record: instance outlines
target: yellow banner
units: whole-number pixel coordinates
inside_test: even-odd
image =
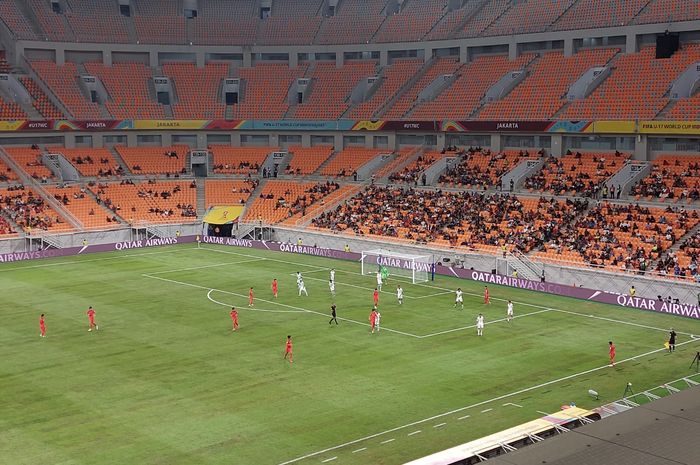
[[[7,132],[20,130],[25,124],[25,120],[11,120],[7,121],[0,121],[0,132],[8,131]]]
[[[241,205],[237,206],[214,206],[209,208],[202,221],[209,224],[224,225],[236,221],[240,216],[244,207]]]
[[[674,134],[695,135],[700,134],[700,121],[639,121],[639,132],[645,134]]]
[[[187,129],[191,130],[196,129],[203,129],[208,124],[209,120],[134,120],[134,129],[141,130],[150,130]]]
[[[635,121],[621,121],[604,120],[600,121],[594,121],[583,131],[586,133],[604,133],[627,134],[635,133],[637,129]]]

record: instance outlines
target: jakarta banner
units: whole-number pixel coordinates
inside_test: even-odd
[[[219,225],[229,224],[238,220],[244,208],[241,204],[237,206],[211,206],[203,218],[204,223]]]

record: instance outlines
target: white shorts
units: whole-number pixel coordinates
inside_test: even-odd
[[[459,297],[458,299],[457,297],[455,302],[457,303],[461,303],[463,302],[463,298]]]
[[[482,324],[477,324],[477,329],[483,329],[484,327],[484,325]]]
[[[513,312],[512,310],[508,310],[507,313],[508,316],[513,316]]]

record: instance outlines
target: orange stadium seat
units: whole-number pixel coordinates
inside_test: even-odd
[[[322,62],[316,64],[310,75],[312,82],[311,93],[305,102],[297,104],[291,116],[298,119],[308,119],[331,120],[340,118],[350,106],[349,99],[351,92],[362,79],[376,74],[376,61],[347,61],[344,66],[337,68],[334,63]]]
[[[56,65],[56,63],[48,61],[32,61],[31,65],[38,75],[64,105],[76,118],[94,119],[100,119],[101,115],[97,103],[89,102],[78,85],[79,74],[75,63],[67,62],[61,66]]]
[[[51,41],[66,42],[74,41],[74,36],[71,30],[64,20],[62,15],[53,12],[50,2],[39,0],[22,0],[29,3],[30,8],[33,12],[35,17],[42,29],[46,39]]]
[[[579,29],[583,24],[587,28],[605,27],[610,25],[621,26],[629,24],[632,20],[649,2],[649,0],[610,0],[602,3],[595,0],[579,0],[561,16],[553,26],[552,30],[564,30]]]
[[[26,114],[19,104],[11,101],[5,101],[0,97],[0,120],[5,120],[28,119]]]
[[[110,215],[98,204],[94,198],[87,193],[85,189],[77,186],[63,187],[49,187],[45,189],[46,191],[62,204],[63,208],[69,212],[87,229],[102,229],[117,226]]]
[[[38,231],[63,232],[72,230],[73,228],[62,215],[53,209],[36,191],[31,188],[23,186],[0,190],[0,207],[4,213],[28,235],[36,235]]]
[[[85,67],[89,73],[98,77],[104,85],[112,100],[106,102],[107,109],[115,118],[160,119],[165,119],[164,107],[153,100],[149,92],[148,84],[152,77],[151,70],[143,64],[137,63],[120,63],[107,67],[100,63],[85,63]]]
[[[479,2],[471,1],[473,2],[466,2],[459,8],[446,13],[427,34],[424,38],[426,40],[442,40],[452,38],[457,29],[465,20],[476,12],[483,4]]]
[[[318,31],[322,21],[319,13],[323,2],[319,0],[274,0],[272,7],[271,16],[261,21],[258,28],[256,43],[263,45],[307,45],[312,44],[315,36]]]
[[[235,147],[220,145],[214,145],[210,148],[213,158],[213,171],[218,174],[229,174],[252,175],[258,174],[263,164],[271,152],[279,151],[278,147]]]
[[[136,147],[114,146],[115,149],[123,159],[133,174],[182,174],[186,172],[185,162],[189,147],[182,145],[177,145],[170,147]]]
[[[117,11],[117,5],[112,0],[69,0],[70,9],[64,13],[73,31],[77,42],[114,43],[127,43],[131,42],[128,31],[128,20]],[[95,18],[100,18],[100,21],[95,21]]]
[[[289,107],[288,93],[291,85],[296,78],[304,76],[306,69],[306,65],[301,65],[295,69],[291,69],[287,64],[275,63],[260,63],[251,68],[240,68],[238,72],[240,77],[245,83],[245,88],[242,99],[239,103],[231,106],[233,118],[268,119],[282,119],[286,113]]]
[[[381,13],[386,5],[386,0],[365,0],[361,2],[341,2],[334,16],[326,19],[322,24],[316,38],[316,44],[327,44],[368,43],[380,27],[385,18]]]
[[[244,180],[228,180],[208,179],[205,183],[205,200],[206,208],[218,205],[244,205],[255,188],[256,184],[254,181]]]
[[[669,59],[655,59],[655,50],[652,46],[644,48],[639,53],[622,55],[614,61],[614,68],[610,76],[585,99],[572,102],[559,116],[563,119],[653,119],[669,102],[667,92],[672,82],[691,64],[700,60],[700,44],[684,44],[682,48]],[[633,81],[635,86],[629,86]]]
[[[114,158],[110,150],[105,148],[74,148],[50,147],[46,149],[51,152],[63,154],[79,172],[83,176],[100,177],[119,176],[121,175],[119,163]]]
[[[490,151],[470,150],[462,154],[459,164],[446,171],[438,180],[441,186],[448,187],[486,188],[500,185],[499,180],[503,175],[517,166],[522,160],[540,157],[539,153],[520,150],[505,150],[495,153]]]
[[[457,31],[456,36],[462,38],[480,37],[485,29],[504,13],[512,4],[512,0],[489,0],[478,9],[477,13],[470,17],[466,23]]]
[[[445,4],[444,0],[437,2],[433,0],[415,0],[403,3],[405,6],[396,14],[388,16],[386,20],[379,29],[375,35],[374,42],[380,43],[385,42],[408,42],[421,40],[433,27],[443,15]]]
[[[544,31],[578,0],[521,0],[523,1],[513,2],[510,8],[490,25],[481,35],[492,36],[522,34],[540,32]]]
[[[246,219],[254,221],[261,220],[266,223],[274,224],[293,216],[297,213],[305,214],[307,207],[339,188],[338,184],[329,183],[301,182],[277,180],[268,180],[262,189],[260,196],[254,200],[246,214]]]
[[[292,158],[286,169],[286,174],[303,175],[313,174],[333,153],[333,148],[330,146],[318,146],[312,147],[290,146],[287,151],[292,154]]]
[[[399,98],[383,116],[385,119],[399,119],[405,115],[417,102],[418,95],[431,83],[438,77],[445,74],[454,74],[461,65],[456,58],[442,58],[436,60],[419,80],[402,94]]]
[[[482,97],[486,94],[487,90],[508,72],[524,68],[535,56],[531,54],[525,54],[512,61],[504,56],[480,56],[470,63],[464,65],[457,70],[458,77],[451,86],[439,94],[434,100],[421,103],[408,115],[413,119],[463,119],[468,117],[480,106]]]
[[[380,75],[382,79],[377,89],[367,101],[360,103],[350,111],[350,117],[357,119],[371,119],[375,113],[381,109],[396,93],[406,81],[420,69],[423,64],[423,60],[411,59],[396,59],[390,66],[386,67]]]
[[[224,78],[228,75],[228,65],[224,63],[208,63],[202,68],[198,68],[192,63],[171,62],[163,65],[164,74],[172,79],[177,95],[177,100],[172,106],[174,117],[178,119],[210,119],[225,118],[225,106],[222,100],[218,98],[220,87]]]
[[[42,158],[42,151],[38,149],[34,149],[26,147],[4,147],[4,149],[13,160],[29,175],[38,180],[51,179],[55,176],[47,167],[43,165]]]
[[[17,2],[24,0],[8,0],[0,2],[0,17],[2,20],[12,32],[17,40],[38,40],[38,38],[27,18],[22,14],[17,5]]]
[[[376,149],[369,149],[361,147],[348,147],[337,154],[328,162],[321,171],[322,175],[344,177],[352,176],[352,173],[377,156],[382,153],[388,153],[391,151]]]
[[[552,118],[555,114],[568,101],[564,98],[570,86],[586,71],[592,67],[605,65],[619,50],[615,49],[593,49],[580,51],[571,57],[566,57],[561,53],[555,52],[543,54],[531,67],[527,78],[504,98],[486,105],[478,115],[478,119],[489,120],[509,119],[530,120],[540,120]],[[555,68],[558,73],[551,73]]]
[[[697,0],[656,0],[649,3],[639,14],[634,20],[634,24],[662,23],[667,23],[679,21],[697,20],[700,19],[700,8],[698,8]]]
[[[651,173],[632,188],[631,194],[638,197],[642,197],[647,200],[660,199],[690,200],[694,201],[700,199],[700,156],[692,155],[662,154],[653,161]]]
[[[29,77],[24,76],[19,79],[32,97],[32,105],[42,116],[48,119],[61,119],[66,116],[58,109],[40,87]]]
[[[193,181],[152,181],[134,184],[126,183],[102,183],[88,187],[108,208],[130,223],[138,222],[155,223],[173,223],[192,222],[196,221],[196,186],[193,186]]]

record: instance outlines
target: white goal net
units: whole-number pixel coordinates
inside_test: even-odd
[[[361,264],[363,275],[375,275],[380,272],[386,280],[387,277],[402,277],[408,279],[413,283],[427,282],[432,278],[434,259],[432,255],[417,255],[393,252],[385,249],[375,249],[362,252]]]

